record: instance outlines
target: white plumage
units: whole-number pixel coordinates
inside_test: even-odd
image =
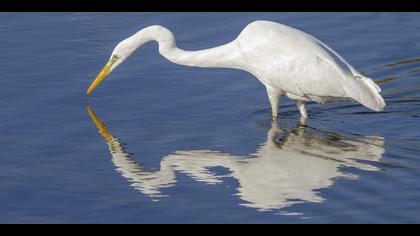
[[[279,97],[285,96],[296,101],[302,117],[306,118],[307,114],[304,103],[308,101],[314,101],[320,103],[339,100],[350,100],[355,101],[375,111],[382,111],[386,103],[380,95],[381,89],[370,79],[360,73],[347,62],[336,52],[316,38],[299,30],[279,23],[267,21],[255,21],[246,26],[236,39],[222,46],[196,51],[186,51],[176,47],[174,35],[167,29],[157,25],[144,28],[132,36],[120,42],[114,50],[109,61],[88,90],[88,94],[114,69],[133,54],[139,47],[150,41],[157,41],[159,45],[159,51],[162,56],[175,63],[188,66],[232,68],[247,71],[256,77],[266,88],[272,110],[273,118],[277,117]]]

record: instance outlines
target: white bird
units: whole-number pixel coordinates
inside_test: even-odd
[[[164,27],[157,25],[146,27],[130,37],[120,42],[114,49],[108,62],[95,79],[87,91],[88,96],[104,79],[107,75],[128,58],[140,47],[149,41],[157,41],[159,45],[159,53],[173,63],[189,66],[221,68],[233,68],[249,72],[257,78],[266,88],[272,111],[273,120],[277,117],[280,96],[286,96],[295,101],[302,117],[306,119],[307,113],[304,102],[311,101],[321,103],[340,100],[349,100],[357,102],[375,111],[383,110],[385,103],[380,94],[381,90],[372,80],[364,76],[343,59],[338,53],[316,38],[299,30],[279,23],[267,21],[256,21],[247,25],[236,39],[224,45],[208,49],[193,51],[186,51],[176,47],[175,39],[172,33]]]

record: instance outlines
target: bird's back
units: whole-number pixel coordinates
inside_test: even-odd
[[[237,41],[240,46],[241,50],[246,51],[252,55],[252,51],[258,54],[264,53],[265,57],[258,57],[262,59],[267,58],[273,59],[276,58],[278,62],[281,59],[286,61],[299,56],[308,56],[312,57],[317,56],[322,58],[330,63],[340,71],[340,73],[351,75],[354,74],[360,74],[336,52],[319,40],[311,35],[299,30],[279,23],[267,21],[256,21],[246,26],[238,37]],[[254,50],[258,48],[260,50]]]

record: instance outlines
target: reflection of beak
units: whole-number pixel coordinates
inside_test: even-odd
[[[96,115],[93,111],[93,109],[88,105],[87,104],[87,108],[89,115],[101,134],[108,142],[110,144],[112,144],[113,140],[113,136],[110,134],[105,125]]]
[[[91,85],[87,91],[87,95],[88,95],[103,81],[110,72],[110,70],[111,66],[117,61],[111,59],[104,67],[97,76],[96,78]]]

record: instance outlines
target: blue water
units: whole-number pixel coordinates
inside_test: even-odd
[[[0,223],[420,223],[420,14],[416,13],[0,13],[0,26],[0,112]],[[249,74],[239,70],[194,68],[172,64],[157,53],[157,43],[147,44],[121,66],[88,97],[84,93],[107,60],[114,46],[122,39],[149,25],[162,24],[173,32],[181,49],[196,50],[228,43],[249,23],[258,19],[272,20],[295,27],[314,35],[336,50],[359,70],[371,77],[381,86],[387,106],[383,112],[374,113],[360,105],[344,102],[321,105],[310,103],[308,109],[310,118],[306,128],[298,124],[299,114],[293,102],[287,99],[282,99],[276,124],[270,122],[271,113],[264,87]]]

